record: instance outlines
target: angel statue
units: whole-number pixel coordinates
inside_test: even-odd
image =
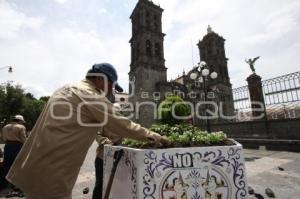
[[[248,61],[246,58],[245,62],[248,63],[253,73],[255,73],[254,63],[261,57],[259,56],[257,57],[256,57],[252,59],[248,59]]]

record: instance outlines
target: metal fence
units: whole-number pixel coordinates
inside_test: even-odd
[[[266,80],[262,81],[262,86],[267,112],[267,116],[272,119],[293,118],[300,118],[300,72],[293,73]],[[233,95],[235,111],[238,112],[251,112],[251,104],[249,91],[247,86],[237,88],[233,89]]]
[[[232,90],[233,94],[234,106],[235,110],[237,110],[250,109],[251,107],[250,96],[248,86],[244,86],[242,87],[236,88]]]
[[[262,82],[263,89],[265,97],[265,101],[266,105],[280,104],[285,103],[291,103],[300,101],[300,72],[296,72],[290,74],[278,77],[263,81]]]

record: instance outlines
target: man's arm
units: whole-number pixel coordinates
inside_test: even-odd
[[[138,124],[133,122],[119,113],[113,109],[113,104],[108,101],[105,97],[95,97],[93,98],[82,99],[86,104],[88,110],[97,122],[103,122],[106,116],[108,122],[104,125],[107,130],[114,133],[123,138],[130,138],[143,141],[149,141],[149,140],[157,142],[168,143],[169,141],[164,137],[145,128]]]

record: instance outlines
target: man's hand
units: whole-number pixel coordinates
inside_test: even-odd
[[[148,141],[149,140],[156,143],[157,144],[166,145],[170,145],[171,143],[171,142],[167,137],[159,135],[158,133],[152,132],[150,133],[152,134],[148,137]]]

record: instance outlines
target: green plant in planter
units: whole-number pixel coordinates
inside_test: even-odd
[[[206,146],[229,145],[233,143],[229,142],[226,136],[223,132],[208,133],[190,125],[184,124],[178,124],[173,126],[166,124],[155,124],[149,129],[169,138],[172,143],[170,146],[161,146],[164,147],[187,147]],[[146,142],[142,142],[130,139],[124,139],[121,145],[137,148],[150,148],[157,147],[156,143]]]

